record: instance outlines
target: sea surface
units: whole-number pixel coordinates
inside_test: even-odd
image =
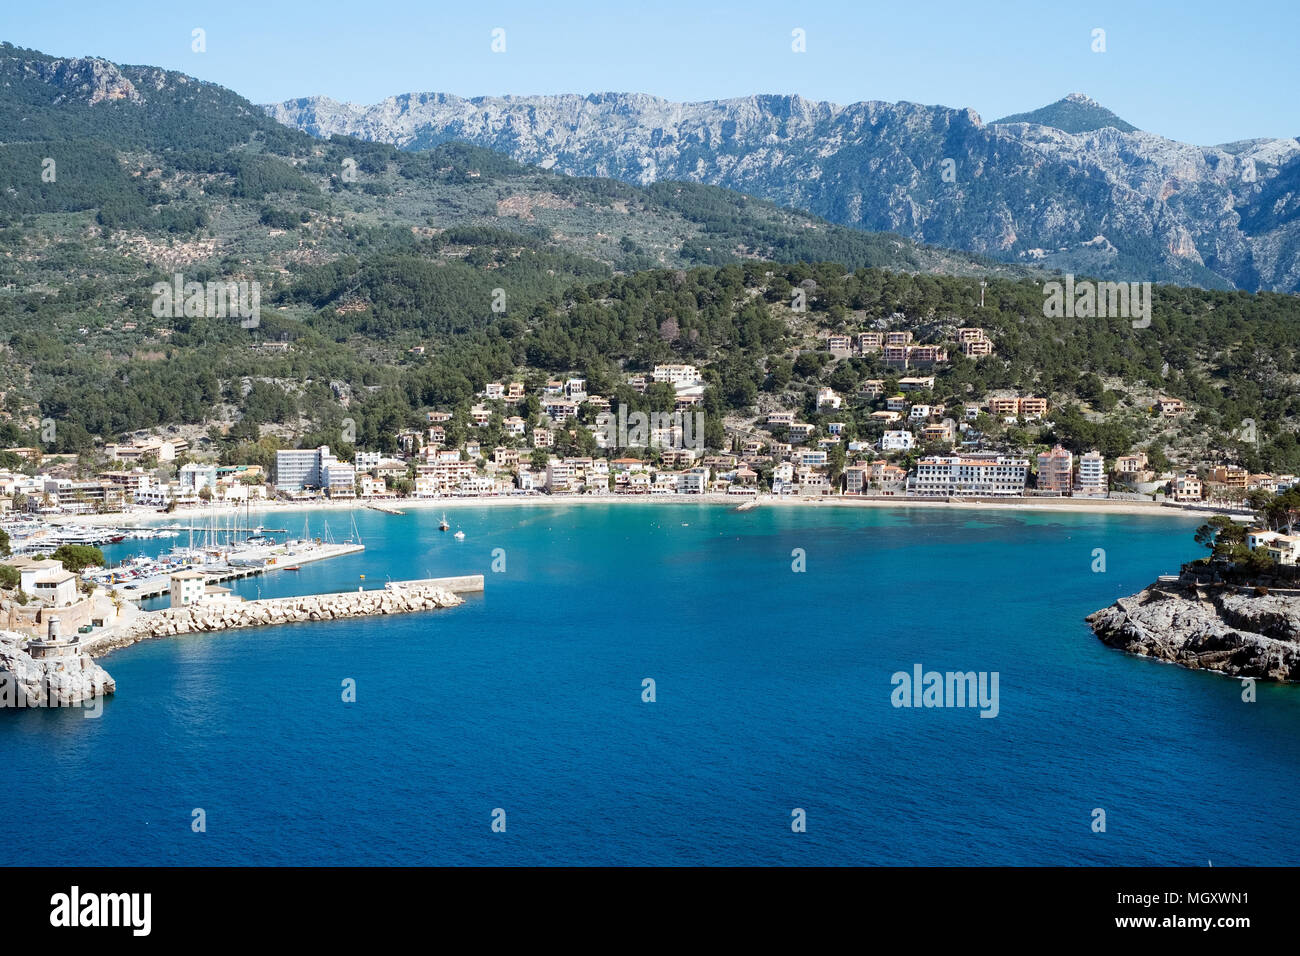
[[[1095,640],[1082,618],[1195,557],[1194,519],[941,510],[763,507],[741,514],[723,506],[626,504],[455,509],[448,518],[467,538],[437,532],[438,512],[354,513],[365,553],[239,582],[235,590],[250,598],[383,586],[384,580],[484,572],[487,591],[448,611],[158,639],[104,657],[119,690],[96,720],[75,709],[0,714],[0,758],[12,820],[0,857],[6,865],[469,864],[1058,864],[1295,865],[1300,859],[1295,781],[1300,775],[1300,688],[1259,685],[1257,702],[1243,703],[1240,681],[1122,655]],[[998,673],[998,716],[971,707],[895,708],[892,674],[923,670]],[[348,513],[312,514],[311,532],[347,533]],[[300,534],[305,515],[275,513],[273,521]],[[160,549],[172,542],[134,542],[109,553]],[[343,701],[346,680],[355,681],[356,702]]]

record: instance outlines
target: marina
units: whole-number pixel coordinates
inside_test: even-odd
[[[209,586],[281,570],[298,571],[303,565],[362,552],[365,548],[353,519],[346,540],[336,543],[325,521],[320,536],[313,536],[307,519],[299,538],[288,540],[276,537],[287,534],[287,529],[270,529],[229,520],[223,526],[213,517],[207,525],[173,526],[134,529],[140,539],[177,538],[183,533],[188,535],[187,543],[152,558],[143,554],[129,558],[110,568],[93,567],[83,570],[82,578],[115,591],[125,599],[135,601],[158,597],[169,593],[172,574],[183,571],[197,571],[205,577]]]

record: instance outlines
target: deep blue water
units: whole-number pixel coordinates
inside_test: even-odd
[[[437,533],[434,510],[394,517],[357,511],[366,553],[240,583],[247,597],[348,589],[406,577],[486,572],[487,593],[452,611],[153,640],[104,658],[119,687],[97,721],[73,711],[9,713],[0,722],[7,804],[23,814],[22,842],[3,841],[0,864],[1045,864],[1296,864],[1300,851],[1294,782],[1300,769],[1300,688],[1260,685],[1257,703],[1242,703],[1239,682],[1122,655],[1099,644],[1081,619],[1195,555],[1194,520],[885,509],[763,508],[742,515],[717,506],[617,505],[462,509],[448,514],[468,539]],[[999,672],[1000,714],[983,720],[975,709],[894,709],[890,676],[920,663],[927,669]],[[791,809],[807,811],[807,833],[791,832]],[[1107,833],[1091,832],[1092,809],[1107,811]],[[192,809],[206,810],[207,833],[191,832]],[[356,679],[357,703],[341,702],[343,679]],[[493,548],[505,549],[505,573],[490,572]],[[493,809],[506,810],[506,833],[491,832]],[[1093,548],[1106,549],[1106,573],[1093,573]],[[656,680],[656,702],[641,701],[644,677]],[[792,572],[793,548],[806,551],[806,572]]]

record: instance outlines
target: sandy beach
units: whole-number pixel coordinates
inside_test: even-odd
[[[1226,513],[1218,509],[1167,505],[1130,499],[1040,498],[946,500],[888,496],[866,497],[832,496],[813,498],[758,496],[759,508],[898,508],[1158,516],[1193,517]],[[475,508],[508,508],[618,506],[633,504],[684,504],[738,507],[749,499],[719,494],[698,495],[530,495],[526,496],[384,499],[378,502],[383,508],[403,511]],[[120,527],[175,523],[203,523],[214,517],[220,524],[234,517],[256,516],[262,524],[277,514],[306,511],[334,512],[367,509],[370,503],[359,500],[289,502],[257,502],[248,506],[180,509],[169,513],[140,508],[124,513],[53,517],[51,524]]]

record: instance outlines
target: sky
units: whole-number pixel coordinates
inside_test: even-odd
[[[870,99],[973,108],[986,121],[1044,106],[1071,92],[1085,93],[1141,129],[1200,145],[1300,134],[1300,60],[1293,48],[1300,31],[1300,0],[1143,2],[994,0],[988,3],[849,0],[828,3],[752,2],[715,5],[681,0],[634,4],[615,2],[446,3],[435,0],[230,0],[218,3],[175,0],[43,0],[0,0],[0,40],[59,56],[97,55],[120,63],[156,65],[221,84],[260,104],[316,94],[365,105],[404,92],[444,92],[467,96],[639,91],[683,102],[780,92],[844,104]],[[504,30],[504,52],[493,52],[493,30]],[[194,51],[193,30],[203,30],[205,51]],[[793,50],[795,30],[803,31],[804,52]]]

